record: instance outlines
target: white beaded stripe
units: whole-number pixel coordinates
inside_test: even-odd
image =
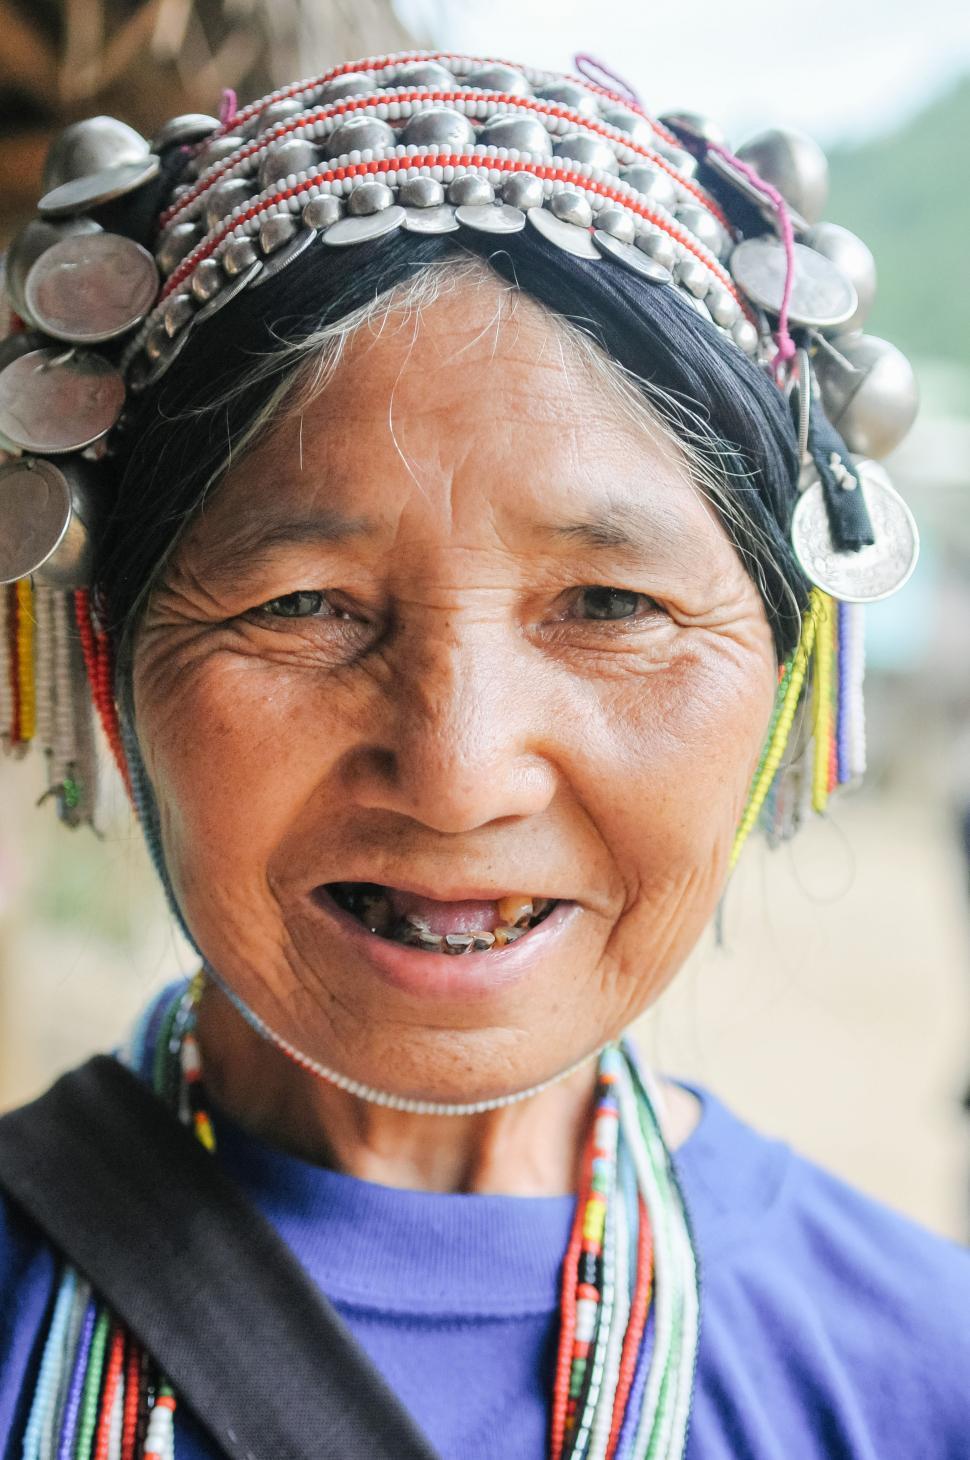
[[[241,141],[236,153],[213,163],[191,186],[189,195],[164,212],[164,225],[194,217],[202,209],[207,190],[217,182],[247,176],[257,170],[262,158],[276,142],[295,138],[321,144],[343,123],[359,117],[390,121],[405,121],[428,110],[427,105],[417,101],[386,102],[361,98],[346,99],[323,108],[308,108],[306,113],[276,123],[255,138]],[[434,104],[483,121],[510,115],[539,120],[550,135],[565,135],[579,128],[592,138],[612,146],[622,167],[645,162],[664,172],[686,201],[697,202],[721,219],[704,190],[681,175],[677,167],[659,152],[636,141],[621,129],[561,106],[562,116],[546,111],[540,99],[530,106],[528,97],[516,102],[496,100],[502,93],[482,92],[480,97],[449,100]],[[413,92],[416,88],[408,87],[401,92]],[[358,102],[350,108],[347,101]]]

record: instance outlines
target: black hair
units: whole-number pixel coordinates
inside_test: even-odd
[[[608,261],[586,261],[560,251],[530,228],[499,240],[483,234],[422,236],[405,232],[340,250],[315,244],[259,288],[246,288],[209,322],[195,328],[180,355],[156,387],[135,400],[115,458],[114,495],[99,537],[95,580],[116,644],[128,644],[147,588],[198,508],[214,475],[292,369],[292,356],[280,350],[363,307],[386,290],[405,283],[423,265],[471,253],[481,256],[498,275],[586,332],[618,363],[674,403],[673,429],[684,431],[713,459],[730,511],[714,503],[764,601],[780,660],[796,647],[808,588],[789,546],[788,533],[796,493],[797,449],[790,408],[768,377],[673,288],[652,283]],[[280,369],[262,368],[246,381],[257,360],[278,354]]]

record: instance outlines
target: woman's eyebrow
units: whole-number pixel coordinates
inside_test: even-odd
[[[569,541],[592,551],[610,551],[641,558],[656,555],[658,551],[697,554],[703,549],[702,536],[693,525],[684,522],[681,514],[670,511],[658,511],[656,507],[634,502],[611,502],[593,514],[572,520],[554,520],[538,524],[538,530],[548,537]]]
[[[208,547],[205,553],[205,570],[212,574],[225,577],[260,564],[275,550],[282,547],[334,545],[373,534],[378,526],[366,517],[349,517],[333,508],[319,507],[310,512],[286,517],[264,516],[261,512],[244,516],[237,526]]]

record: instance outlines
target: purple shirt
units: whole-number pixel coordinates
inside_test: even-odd
[[[674,1157],[692,1216],[702,1267],[702,1324],[696,1397],[688,1449],[689,1460],[961,1460],[970,1455],[970,1254],[886,1209],[738,1120],[710,1092],[695,1090],[704,1105],[700,1123]],[[560,1267],[574,1209],[573,1197],[531,1198],[425,1193],[388,1188],[313,1166],[265,1145],[216,1115],[219,1158],[321,1287],[445,1460],[541,1460],[545,1456]],[[17,1460],[28,1401],[23,1378],[36,1372],[42,1326],[50,1305],[55,1267],[51,1252],[15,1211],[0,1205],[0,1455]],[[176,1426],[178,1460],[209,1460],[213,1453],[182,1408]]]

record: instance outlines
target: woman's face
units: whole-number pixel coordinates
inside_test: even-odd
[[[771,636],[759,596],[676,448],[623,418],[608,387],[540,308],[521,298],[511,319],[498,285],[484,284],[444,295],[417,317],[357,338],[327,389],[232,469],[186,536],[147,613],[135,651],[135,720],[161,814],[165,857],[180,905],[205,958],[271,1026],[311,1056],[373,1086],[430,1098],[469,1101],[529,1086],[617,1035],[672,978],[711,915],[771,709],[776,678]],[[509,926],[511,893],[553,910],[514,943],[456,955],[405,945],[398,936]]]

